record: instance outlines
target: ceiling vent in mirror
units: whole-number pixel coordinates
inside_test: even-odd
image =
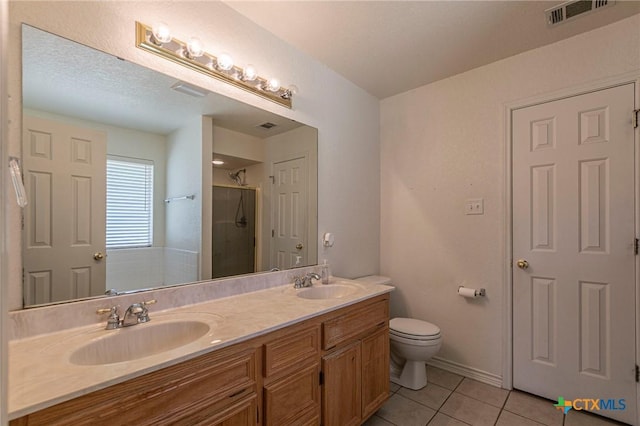
[[[182,81],[178,81],[170,87],[172,89],[181,93],[196,97],[203,97],[205,96],[210,92],[207,90],[199,87]]]
[[[549,26],[553,26],[573,19],[581,15],[615,4],[615,0],[571,0],[549,9],[545,10],[546,19]]]
[[[261,127],[267,130],[277,126],[276,124],[270,122],[266,122],[257,126],[257,127]]]

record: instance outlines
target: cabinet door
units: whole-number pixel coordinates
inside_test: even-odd
[[[389,397],[389,329],[385,327],[363,339],[361,351],[362,359],[362,414],[363,420],[367,418],[377,410]]]
[[[346,347],[323,357],[322,362],[322,368],[324,376],[324,383],[322,393],[322,417],[324,426],[342,426],[359,425],[361,420],[361,345],[358,341]]]
[[[319,373],[318,363],[264,386],[264,394],[265,426],[301,425],[307,419],[318,418],[320,406]]]

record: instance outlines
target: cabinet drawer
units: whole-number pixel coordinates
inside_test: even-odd
[[[339,344],[355,338],[365,332],[388,322],[389,313],[388,308],[388,302],[385,298],[384,300],[379,300],[362,308],[358,309],[324,322],[323,325],[323,349],[329,349]]]
[[[313,325],[313,326],[295,330],[295,331],[264,345],[264,377],[268,378],[292,368],[299,368],[300,364],[313,362],[317,362],[319,351],[319,338],[320,332],[319,325]]]
[[[163,424],[174,426],[255,426],[257,421],[257,396],[254,392],[247,397],[230,405],[221,407],[219,403],[208,406],[195,410],[189,415],[181,417],[179,420],[169,419],[163,420]]]
[[[296,426],[313,422],[313,418],[318,418],[320,413],[319,363],[318,363],[290,375],[286,376],[264,387],[265,426]]]

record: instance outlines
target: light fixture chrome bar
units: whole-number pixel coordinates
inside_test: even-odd
[[[175,38],[165,43],[158,42],[153,35],[152,28],[136,21],[136,46],[141,49],[155,54],[164,58],[240,88],[272,101],[288,108],[292,108],[292,91],[283,87],[275,91],[268,90],[268,81],[264,78],[258,76],[249,82],[242,79],[243,69],[235,65],[227,71],[217,68],[218,58],[206,52],[200,57],[191,57],[187,52],[187,44]]]

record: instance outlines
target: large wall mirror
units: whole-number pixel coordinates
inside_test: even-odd
[[[23,300],[26,307],[252,273],[317,264],[317,129],[202,89],[176,79],[29,26],[22,25],[23,103],[22,167],[29,203],[23,210]]]

